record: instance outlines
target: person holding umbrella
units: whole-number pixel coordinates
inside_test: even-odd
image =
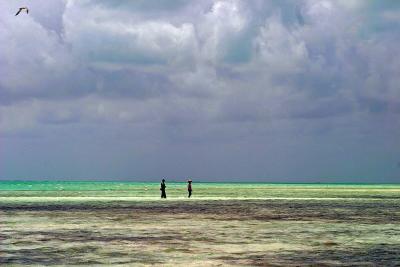
[[[188,198],[190,198],[192,194],[192,181],[190,178],[188,181],[188,187],[187,185],[188,193]]]

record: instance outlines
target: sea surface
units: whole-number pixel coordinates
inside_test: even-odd
[[[159,183],[98,182],[2,181],[0,185],[0,266],[40,265],[54,265],[187,266],[400,266],[400,185],[392,184],[306,184],[254,183],[193,183],[193,198],[187,199],[186,183],[172,183],[167,181],[167,200],[160,200]]]

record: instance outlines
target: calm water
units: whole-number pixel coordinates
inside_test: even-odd
[[[186,199],[186,183],[167,183],[167,201],[159,200],[159,183],[93,182],[0,182],[0,265],[84,265],[108,265],[219,266],[384,266],[400,266],[400,185],[316,184],[301,184],[193,183],[194,199]]]
[[[400,185],[392,184],[291,184],[257,183],[193,183],[194,198],[295,198],[395,198],[399,197]],[[30,197],[88,197],[92,196],[97,197],[158,197],[160,193],[159,189],[160,183],[120,182],[62,182],[38,181],[34,182],[28,181],[0,181],[0,197],[21,197],[25,196]],[[186,183],[167,183],[167,188],[168,196],[174,198],[186,197]]]

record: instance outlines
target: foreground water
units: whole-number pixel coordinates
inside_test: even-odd
[[[85,264],[108,265],[219,266],[229,265],[250,266],[340,266],[344,265],[375,266],[400,266],[400,185],[255,184],[216,184],[210,183],[194,184],[194,199],[185,199],[186,192],[184,183],[167,183],[167,201],[159,200],[159,183],[104,183],[82,182],[0,182],[0,265],[81,265]]]

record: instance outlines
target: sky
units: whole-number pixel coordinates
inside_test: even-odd
[[[190,177],[198,181],[332,182],[400,182],[400,1],[379,0],[156,0],[115,1],[103,0],[34,0],[16,1],[0,0],[0,179],[34,179],[57,180],[82,179],[153,181],[163,178],[178,180]],[[29,6],[30,12],[14,16],[20,6]]]

